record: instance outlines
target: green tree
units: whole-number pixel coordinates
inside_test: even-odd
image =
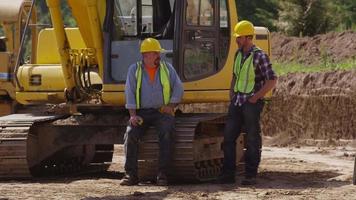
[[[336,15],[338,27],[336,28],[339,30],[343,30],[352,29],[356,30],[356,1],[354,0],[338,0],[334,2],[335,6],[334,10]]]
[[[275,20],[278,19],[278,5],[277,0],[236,0],[237,8],[237,9],[239,20],[247,20],[251,21],[254,25],[259,26],[263,26],[268,27],[271,31],[276,31]]]
[[[35,2],[37,3],[36,4],[38,16],[38,22],[41,24],[51,24],[51,20],[49,10],[46,4],[46,1],[40,0]],[[66,27],[75,27],[76,25],[75,19],[73,17],[70,8],[69,8],[67,3],[62,3],[61,5],[62,17],[64,18],[62,18]]]
[[[338,21],[336,16],[340,14],[336,12],[335,2],[331,0],[287,0],[279,2],[279,18],[276,23],[279,31],[283,32],[289,35],[296,36],[300,35],[303,36],[312,36],[316,34],[325,33],[329,31],[334,30]]]

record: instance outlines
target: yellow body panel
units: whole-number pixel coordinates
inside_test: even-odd
[[[82,1],[74,0],[68,0],[68,2],[71,8],[74,17],[77,23],[84,41],[85,41],[86,46],[93,48],[95,43],[95,40],[101,40],[102,38],[103,37],[98,38],[92,37],[95,35],[94,34],[91,29],[92,24],[88,21],[90,15],[89,6],[91,4],[96,7],[96,11],[99,17],[98,18],[98,23],[103,24],[104,19],[105,15],[105,11],[106,1],[100,0],[80,0]]]
[[[56,40],[53,28],[49,29],[42,29],[38,35],[38,40],[36,56],[37,56],[37,63],[40,64],[59,64],[60,62],[60,57],[57,44],[54,41]],[[86,47],[80,32],[78,28],[66,28],[65,31],[71,48],[74,49],[81,49],[86,48]]]
[[[40,65],[27,65],[21,66],[19,70],[17,75],[19,79],[20,83],[24,90],[22,91],[17,90],[16,95],[16,100],[22,104],[27,104],[36,102],[41,103],[45,102],[52,103],[60,103],[65,101],[64,97],[64,93],[65,83],[63,78],[63,74],[62,70],[61,65],[57,64],[55,65],[51,64],[45,65]],[[101,80],[98,74],[92,71],[90,74],[92,84],[102,84]],[[39,85],[33,84],[33,77],[41,77],[40,80],[41,84]]]
[[[25,65],[20,68],[17,75],[19,79],[21,85],[24,89],[24,91],[38,92],[43,91],[64,91],[65,85],[63,78],[63,74],[61,68],[62,67],[59,64],[55,65]],[[31,85],[30,81],[30,77],[36,75],[42,76],[41,77],[41,84],[37,86],[38,85]]]
[[[28,104],[42,104],[51,103],[55,104],[65,102],[64,93],[62,92],[21,92],[16,92],[16,101],[20,103],[25,105]]]

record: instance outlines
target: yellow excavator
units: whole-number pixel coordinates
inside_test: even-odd
[[[5,70],[13,72],[9,79],[16,87],[16,95],[11,98],[28,109],[24,112],[0,117],[0,178],[27,177],[107,170],[112,160],[114,144],[122,144],[127,123],[128,115],[125,109],[124,87],[128,66],[141,58],[139,51],[140,42],[148,36],[158,39],[165,50],[161,58],[172,63],[184,84],[183,104],[229,101],[229,90],[235,53],[237,46],[231,30],[237,22],[237,12],[235,0],[72,0],[46,0],[53,28],[45,28],[38,32],[36,23],[31,19],[35,19],[35,1],[26,1],[29,5],[27,18],[23,27],[17,62]],[[201,181],[214,179],[221,171],[223,155],[221,148],[225,116],[221,114],[207,113],[176,113],[176,138],[171,179],[179,181]],[[139,155],[139,175],[142,180],[154,179],[157,169],[158,142],[154,129],[150,129],[140,142]],[[263,27],[256,27],[255,43],[270,54],[270,35],[268,29]],[[64,28],[62,9],[64,3],[68,6],[77,24],[77,28]],[[243,141],[242,136],[237,142],[237,164],[240,168],[243,164]],[[31,59],[25,59],[23,50],[26,38],[31,40]],[[66,109],[57,109],[54,105],[64,104]],[[8,0],[9,4],[21,3],[25,1]],[[0,13],[7,8],[0,5]]]
[[[16,101],[15,92],[15,85],[12,81],[13,77],[13,71],[16,64],[17,58],[17,54],[19,50],[21,41],[21,34],[24,29],[31,5],[31,1],[15,0],[16,1],[8,0],[0,1],[0,27],[2,30],[2,34],[0,34],[0,116],[8,115],[15,112]],[[30,22],[35,24],[36,20],[36,14],[34,9],[33,11],[33,15],[31,15]],[[36,42],[37,36],[34,32],[31,39],[34,42]],[[29,57],[35,58],[33,54]],[[32,48],[37,48],[35,44]],[[31,50],[35,53],[35,49]],[[36,29],[31,30],[36,32]],[[32,60],[33,63],[35,60]]]

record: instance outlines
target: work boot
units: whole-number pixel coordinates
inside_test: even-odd
[[[257,184],[257,180],[256,177],[246,177],[241,181],[241,185],[248,186],[255,185]]]
[[[163,173],[159,173],[157,177],[157,182],[155,183],[159,186],[167,186],[168,184],[167,176]]]
[[[217,178],[216,183],[221,184],[234,184],[235,182],[235,176],[236,175],[232,174],[223,173]]]
[[[139,181],[137,176],[126,175],[122,178],[122,182],[121,180],[120,185],[125,186],[127,186],[138,185]]]

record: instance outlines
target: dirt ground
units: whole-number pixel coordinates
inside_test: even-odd
[[[157,199],[212,199],[220,199],[224,200],[231,199],[327,199],[356,199],[356,186],[351,185],[353,165],[353,156],[356,149],[351,145],[343,147],[282,147],[264,146],[260,173],[257,186],[251,187],[245,187],[240,185],[240,183],[223,185],[212,183],[190,184],[181,185],[177,184],[165,187],[159,187],[148,183],[137,186],[119,186],[121,175],[123,162],[122,149],[122,145],[117,145],[114,158],[114,163],[111,167],[109,173],[92,175],[92,176],[85,175],[73,177],[57,177],[49,179],[41,179],[18,181],[6,181],[0,182],[0,199],[79,199],[92,200]],[[236,177],[238,181],[242,177]],[[272,138],[265,138],[266,141]]]

